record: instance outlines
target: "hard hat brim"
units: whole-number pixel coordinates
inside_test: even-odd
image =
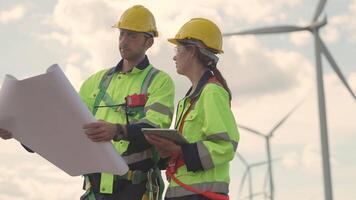
[[[173,44],[178,45],[179,44],[176,38],[170,38],[168,39],[167,40],[167,41]]]
[[[136,32],[145,33],[152,35],[152,37],[158,37],[159,35],[160,34],[156,31],[150,32],[144,32],[139,30],[135,30],[131,28],[127,27],[121,27],[117,24],[115,24],[110,27],[112,28],[123,29]]]
[[[171,38],[167,39],[167,41],[173,44],[178,45],[179,43],[179,39],[174,38]],[[213,50],[215,50],[219,53],[217,54],[221,54],[225,52],[223,50],[215,49]]]

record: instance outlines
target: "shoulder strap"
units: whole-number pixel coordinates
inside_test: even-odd
[[[93,112],[94,117],[98,109],[98,107],[100,103],[104,97],[107,89],[109,85],[114,74],[115,68],[116,67],[114,67],[110,69],[104,74],[98,87],[99,88],[99,92],[95,99],[94,105]]]

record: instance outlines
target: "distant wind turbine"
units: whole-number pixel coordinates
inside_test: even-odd
[[[245,180],[246,182],[246,177],[248,178],[249,190],[249,195],[245,198],[251,200],[252,200],[254,196],[258,196],[256,195],[260,193],[255,193],[253,192],[252,173],[252,168],[258,167],[263,165],[267,165],[269,161],[265,161],[253,163],[248,163],[244,157],[239,153],[236,153],[237,157],[239,158],[243,165],[245,165],[246,168],[242,177],[240,184],[239,191],[239,199],[246,199],[240,197],[242,193],[244,186]]]
[[[256,135],[264,138],[266,142],[266,148],[268,163],[269,184],[270,188],[270,196],[271,200],[274,200],[274,185],[273,180],[272,165],[272,161],[271,157],[272,157],[271,149],[270,145],[271,146],[270,140],[273,136],[274,132],[283,124],[298,107],[302,104],[304,100],[300,102],[295,106],[278,122],[266,135],[256,130],[240,124],[239,127],[240,128],[250,132]]]
[[[280,26],[261,28],[250,30],[238,32],[222,34],[225,36],[242,35],[255,34],[253,35],[264,34],[270,34],[285,33],[301,31],[308,31],[312,33],[314,38],[315,49],[316,75],[318,98],[319,114],[320,134],[321,140],[322,160],[324,183],[324,195],[326,200],[333,200],[332,185],[330,163],[329,149],[328,138],[327,126],[326,113],[325,98],[323,80],[323,76],[321,55],[324,55],[327,60],[337,75],[351,95],[356,101],[356,96],[347,82],[336,62],[332,56],[325,44],[322,40],[319,35],[319,30],[328,23],[325,17],[322,21],[318,21],[319,17],[323,11],[325,7],[327,0],[320,0],[318,4],[314,15],[310,25],[301,27],[297,26]]]

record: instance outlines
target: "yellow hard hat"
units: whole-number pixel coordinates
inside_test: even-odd
[[[174,44],[178,44],[179,40],[190,39],[200,40],[207,47],[217,51],[219,53],[223,53],[222,46],[222,35],[220,30],[216,24],[209,20],[204,18],[193,18],[182,26],[176,35],[175,38],[171,38],[167,40]]]
[[[138,32],[142,32],[149,33],[156,37],[158,36],[155,20],[153,15],[148,9],[141,5],[136,5],[128,9],[122,14],[120,20],[112,27],[116,28],[129,30]]]

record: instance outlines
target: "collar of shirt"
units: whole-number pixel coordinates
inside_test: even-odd
[[[115,68],[113,72],[114,73],[118,72],[119,73],[124,73],[124,74],[129,73],[137,73],[142,71],[147,68],[150,64],[149,60],[146,54],[144,58],[139,64],[138,64],[129,71],[127,72],[122,72],[123,64],[123,59],[121,59],[119,63],[115,66]]]

